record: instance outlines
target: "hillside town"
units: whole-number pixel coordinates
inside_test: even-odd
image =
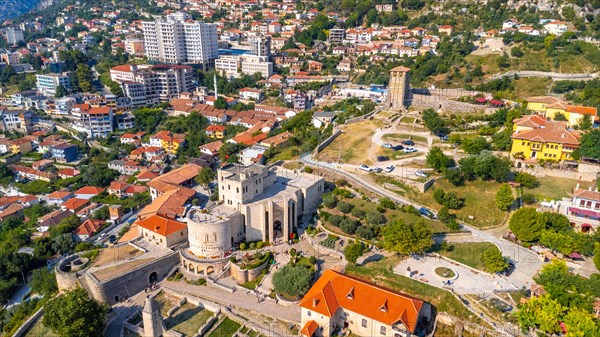
[[[158,337],[162,336],[255,337],[305,337],[600,336],[600,5],[600,1],[344,0],[340,1],[244,0],[124,0],[102,1],[48,0],[9,6],[0,23],[0,337]]]

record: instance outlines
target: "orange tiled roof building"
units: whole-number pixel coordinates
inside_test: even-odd
[[[404,294],[393,291],[331,270],[326,270],[299,303],[301,310],[301,317],[302,335],[307,337],[318,336],[331,336],[335,330],[349,329],[354,335],[363,336],[414,336],[426,331],[431,321],[432,309],[428,303]]]

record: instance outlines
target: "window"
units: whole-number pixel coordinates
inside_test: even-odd
[[[362,327],[367,327],[367,321],[366,319],[362,319],[361,324]]]
[[[382,335],[386,335],[386,328],[385,326],[381,326],[380,329],[380,334]]]
[[[311,311],[307,311],[307,315],[310,316],[311,316]]]

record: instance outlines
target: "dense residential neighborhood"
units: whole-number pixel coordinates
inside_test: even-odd
[[[109,1],[41,0],[0,4],[0,336],[24,337],[143,336],[275,337],[384,336],[396,337],[507,336],[600,337],[600,1],[349,0],[300,2],[289,0],[117,0]]]

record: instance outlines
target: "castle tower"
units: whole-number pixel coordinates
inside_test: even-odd
[[[163,318],[160,311],[160,308],[153,298],[147,297],[142,313],[144,332],[144,337],[158,337],[162,336],[166,330]]]
[[[406,67],[400,66],[395,68],[391,69],[390,73],[389,90],[387,99],[388,103],[387,106],[391,109],[397,110],[405,108],[409,105],[411,99],[410,90],[410,78],[409,73],[410,69]]]

